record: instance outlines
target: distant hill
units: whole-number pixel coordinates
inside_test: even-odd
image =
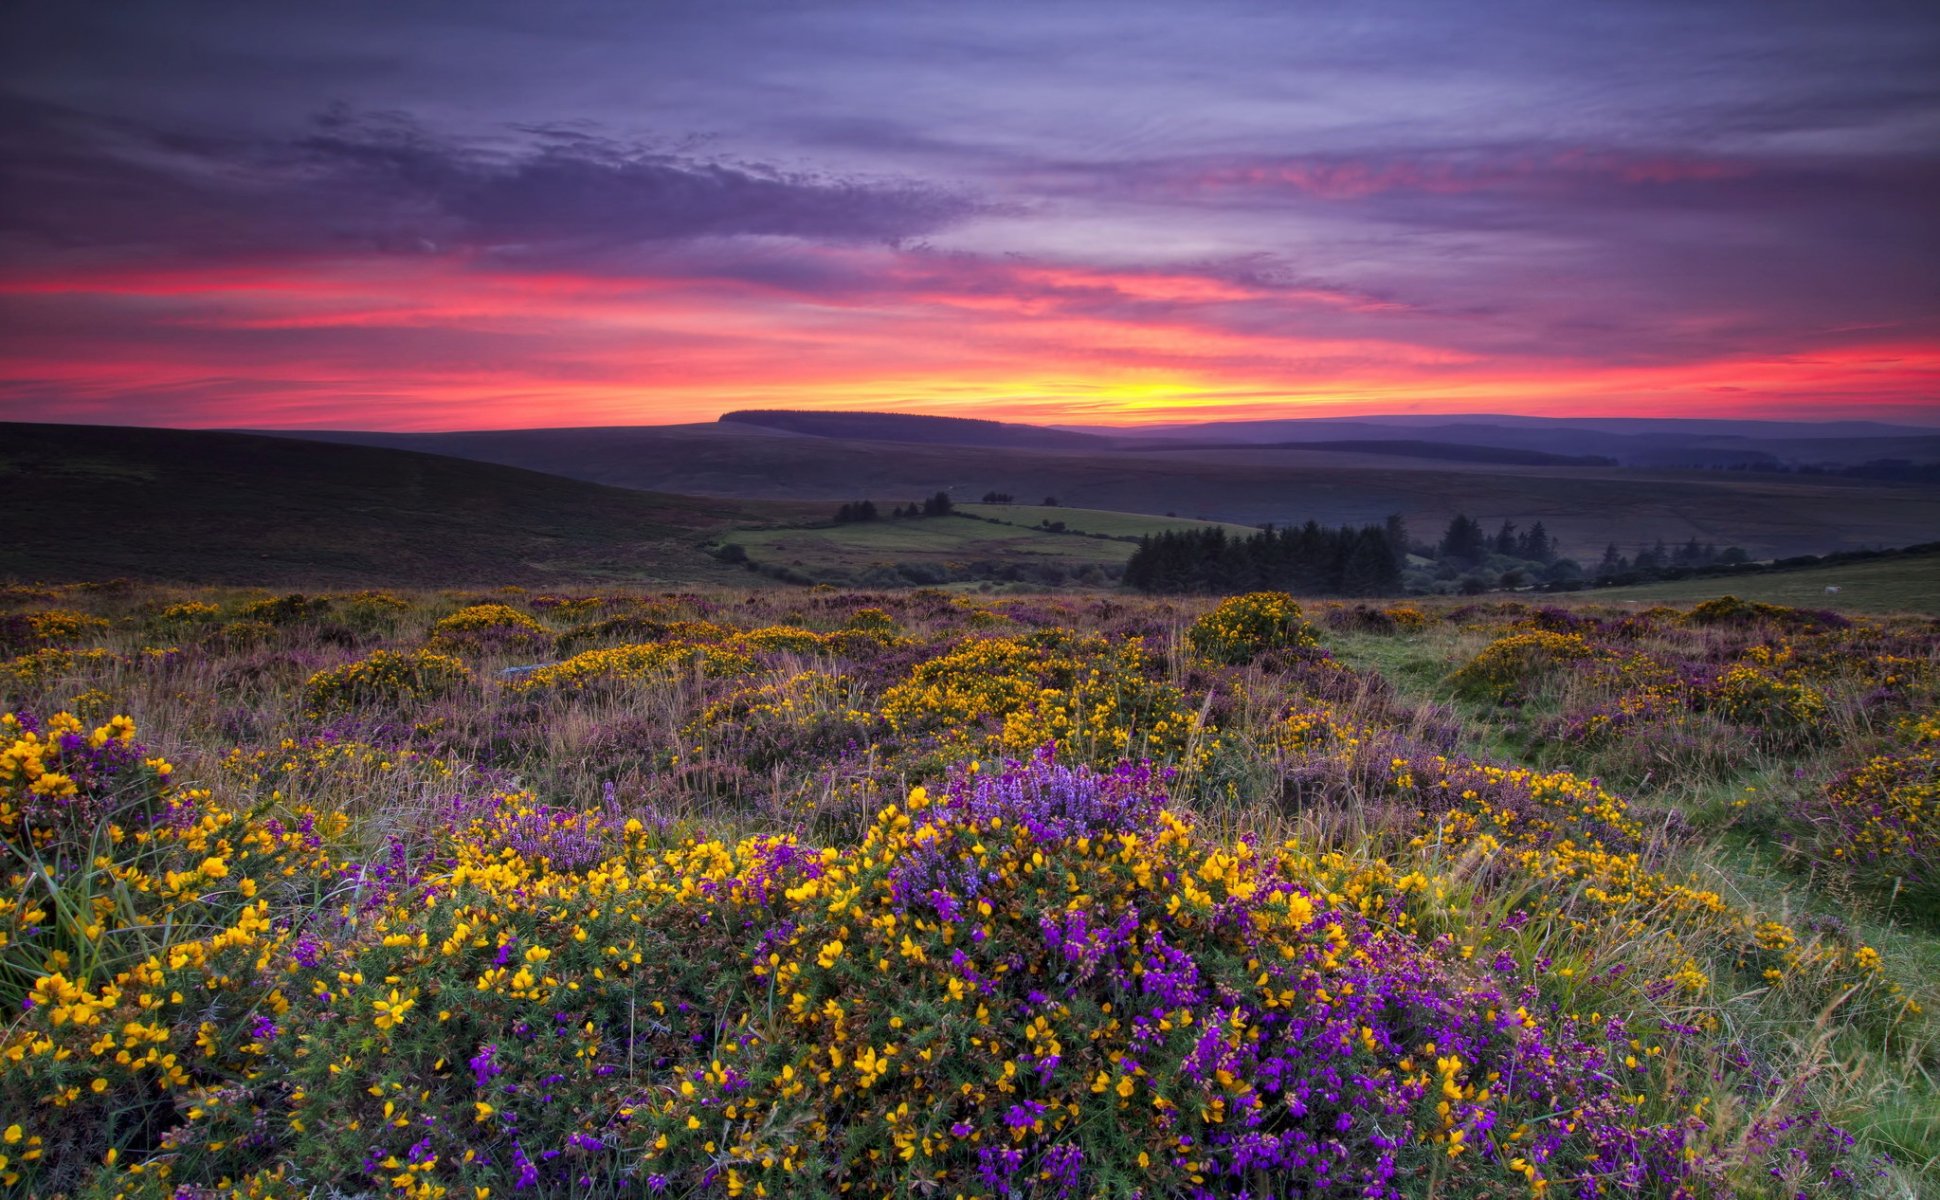
[[[59,580],[125,577],[217,583],[305,586],[503,583],[547,584],[604,580],[646,583],[748,582],[746,573],[718,563],[699,548],[711,533],[730,526],[797,516],[789,506],[673,496],[599,486],[555,476],[429,454],[220,432],[80,426],[0,424],[0,503],[7,513],[8,534],[0,540],[0,578]]]
[[[1607,467],[1619,465],[1614,458],[1601,455],[1569,455],[1519,448],[1447,442],[1397,440],[1330,440],[1255,444],[1241,443],[1211,446],[1163,441],[1136,448],[1150,452],[1177,449],[1297,449],[1309,451],[1377,455],[1428,459],[1437,461],[1529,466],[1568,466]]]
[[[1456,429],[1501,431],[1601,433],[1636,437],[1798,439],[1862,439],[1913,436],[1940,437],[1940,424],[1913,425],[1857,420],[1831,421],[1796,421],[1745,419],[1633,417],[1547,417],[1506,414],[1466,413],[1462,414],[1397,414],[1348,417],[1295,417],[1205,422],[1158,423],[1127,427],[1063,425],[1058,428],[1110,437],[1212,437],[1258,442],[1286,439],[1310,440],[1355,431],[1351,436],[1421,437],[1424,431]]]
[[[1111,436],[1118,445],[1163,443],[1319,447],[1324,444],[1364,443],[1363,452],[1405,455],[1401,445],[1483,446],[1576,457],[1606,457],[1623,466],[1645,469],[1721,469],[1791,464],[1847,466],[1888,458],[1940,462],[1940,428],[1857,421],[1797,422],[1640,418],[1540,418],[1495,415],[1304,418],[1163,425],[1110,430],[1084,426],[1073,430]]]
[[[1144,441],[1071,449],[903,443],[886,453],[884,442],[802,435],[736,421],[705,424],[424,434],[292,432],[283,436],[412,448],[539,470],[619,486],[694,495],[814,501],[829,515],[837,503],[864,498],[905,504],[942,490],[968,502],[994,491],[1031,503],[1054,496],[1061,505],[1243,524],[1360,524],[1400,512],[1418,537],[1436,535],[1458,511],[1492,524],[1541,520],[1569,554],[1594,558],[1613,540],[1629,554],[1657,539],[1739,545],[1759,558],[1929,541],[1940,526],[1940,488],[1917,483],[1720,471],[1674,473],[1604,467],[1462,462],[1360,452],[1250,446],[1232,449],[1179,446],[1158,454]],[[1404,440],[1433,441],[1417,428]]]
[[[747,410],[724,413],[719,422],[763,427],[819,437],[854,440],[1048,449],[1106,448],[1111,442],[1104,437],[1037,426],[978,419],[892,413],[773,410]]]

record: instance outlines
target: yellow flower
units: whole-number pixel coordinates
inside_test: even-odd
[[[388,1030],[400,1024],[408,1012],[415,1004],[415,999],[401,998],[397,989],[393,988],[387,1001],[382,999],[372,1002],[376,1013],[375,1023],[380,1030]]]

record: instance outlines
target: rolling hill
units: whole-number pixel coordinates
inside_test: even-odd
[[[942,490],[967,501],[994,490],[1029,500],[1055,495],[1063,505],[1241,524],[1367,523],[1399,511],[1418,536],[1436,533],[1459,511],[1489,523],[1542,521],[1568,554],[1595,557],[1613,540],[1630,552],[1657,539],[1742,545],[1756,558],[1899,545],[1929,540],[1940,525],[1940,487],[1840,477],[1451,461],[1338,449],[1134,445],[1066,450],[874,441],[806,435],[737,422],[692,425],[417,434],[337,432],[288,436],[416,449],[548,472],[599,483],[689,495],[817,501],[829,506],[858,498],[899,504]],[[1407,442],[1423,441],[1420,428],[1405,428]]]
[[[751,575],[708,557],[700,545],[726,526],[806,516],[791,506],[673,496],[599,486],[550,475],[423,453],[215,432],[48,425],[0,425],[0,501],[8,514],[8,535],[0,541],[0,577],[47,580],[134,578],[287,586],[515,583],[540,585],[603,580],[637,583],[750,582]]]
[[[1623,418],[1542,418],[1499,415],[1287,419],[1162,425],[1120,429],[1072,427],[1075,431],[1110,436],[1117,443],[1284,446],[1355,442],[1371,447],[1389,444],[1388,453],[1403,454],[1403,444],[1476,447],[1552,454],[1567,458],[1602,457],[1627,467],[1687,469],[1793,465],[1851,466],[1882,458],[1940,461],[1940,428],[1863,421],[1801,422],[1742,420]]]

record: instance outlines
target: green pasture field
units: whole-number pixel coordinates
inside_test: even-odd
[[[1724,578],[1691,579],[1596,590],[1579,594],[1583,599],[1598,603],[1662,603],[1685,605],[1728,594],[1759,602],[1812,609],[1870,613],[1904,612],[1940,616],[1940,553],[1756,573]]]
[[[966,504],[950,516],[891,519],[842,524],[734,530],[720,536],[721,544],[739,546],[758,567],[785,568],[819,581],[853,582],[903,566],[935,568],[956,576],[967,570],[976,578],[993,579],[1006,570],[1051,567],[1067,570],[1121,566],[1133,552],[1129,540],[1147,533],[1207,527],[1214,523],[1139,514],[1037,505]],[[1254,532],[1249,526],[1223,525],[1230,535],[1241,536]],[[1064,522],[1066,529],[1053,532],[1040,522]]]
[[[1115,538],[1135,538],[1148,534],[1200,529],[1215,526],[1225,529],[1229,536],[1246,537],[1257,531],[1254,526],[1118,511],[1041,505],[965,503],[957,505],[957,511],[975,517],[1031,528],[1046,522],[1063,523],[1067,531],[1080,534],[1098,534]]]
[[[722,535],[723,544],[740,545],[756,564],[786,566],[810,572],[848,573],[906,563],[984,563],[999,564],[1122,565],[1133,549],[1128,543],[1009,525],[996,525],[966,517],[946,516],[871,521],[824,527],[738,530]]]

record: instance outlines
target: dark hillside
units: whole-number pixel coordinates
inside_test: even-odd
[[[660,582],[747,580],[746,574],[718,564],[699,548],[709,533],[726,526],[787,518],[790,506],[674,496],[606,487],[533,472],[422,453],[227,433],[108,427],[11,424],[0,426],[0,500],[8,514],[8,536],[0,541],[0,576],[46,580],[127,577],[275,585],[542,583],[594,578]]]

